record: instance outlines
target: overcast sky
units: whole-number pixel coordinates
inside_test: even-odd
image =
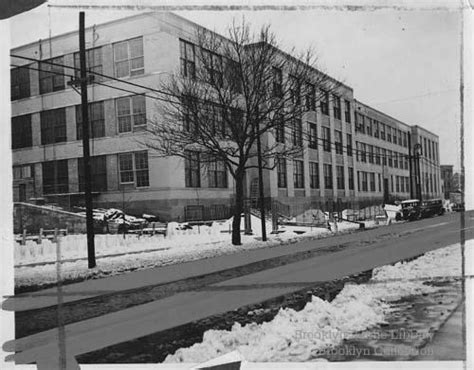
[[[224,34],[226,28],[235,16],[239,20],[243,15],[256,28],[269,23],[283,46],[287,48],[295,47],[300,51],[312,46],[317,50],[322,69],[334,77],[341,80],[353,88],[355,98],[408,124],[418,124],[439,135],[441,163],[459,166],[459,123],[460,15],[453,10],[425,10],[413,11],[393,10],[359,11],[306,10],[302,11],[222,11],[218,12],[198,11],[176,12],[188,19]],[[11,29],[12,47],[48,37],[50,32],[54,35],[77,29],[78,21],[78,10],[51,8],[44,5],[27,13],[11,18]],[[86,14],[86,26],[133,14],[129,11],[89,10]]]

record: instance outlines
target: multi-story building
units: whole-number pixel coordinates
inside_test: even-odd
[[[222,166],[217,165],[203,171],[191,161],[174,158],[160,158],[143,144],[147,119],[160,119],[156,103],[147,87],[154,88],[167,76],[196,68],[195,53],[196,24],[171,13],[146,13],[102,24],[86,29],[88,68],[111,78],[97,76],[88,89],[91,126],[91,146],[94,207],[119,207],[132,214],[151,213],[166,219],[183,219],[185,214],[206,206],[217,217],[221,209],[232,204],[234,195],[233,179]],[[414,144],[419,142],[426,147],[422,170],[426,196],[436,196],[440,190],[438,143],[437,136],[417,126],[411,127],[355,100],[352,88],[340,83],[337,89],[318,103],[310,101],[301,121],[301,129],[305,131],[302,156],[279,161],[275,169],[264,173],[265,194],[286,204],[307,204],[308,200],[325,201],[381,201],[391,197],[401,199],[409,197],[410,166],[406,160],[410,152],[410,133]],[[82,141],[80,96],[68,82],[77,74],[73,68],[79,65],[77,32],[71,32],[15,48],[10,53],[31,59],[11,58],[14,67],[11,71],[12,114],[13,184],[15,201],[31,201],[37,199],[72,205],[82,203],[84,186],[82,171]],[[250,171],[246,176],[247,186],[246,194],[250,196],[258,173]],[[268,134],[263,140],[269,142],[282,139]],[[132,82],[136,86],[124,85],[122,81]]]
[[[449,193],[455,191],[453,180],[453,165],[441,165],[440,168],[441,176],[442,188],[442,192],[443,194],[445,199],[449,199]]]

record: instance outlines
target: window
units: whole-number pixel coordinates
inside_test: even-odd
[[[347,154],[348,156],[352,156],[353,155],[352,138],[352,134],[346,134],[346,138],[347,144],[346,143]]]
[[[309,172],[310,188],[314,189],[318,189],[319,187],[319,167],[318,163],[314,162],[309,162]]]
[[[224,74],[225,72],[225,78],[227,85],[231,91],[238,93],[242,93],[242,82],[239,63],[231,59],[226,59]]]
[[[30,178],[33,177],[34,170],[33,165],[24,165],[20,166],[13,166],[13,178],[14,180]]]
[[[134,184],[138,187],[142,187],[149,186],[148,158],[148,154],[147,151],[143,151],[139,152],[119,154],[119,166],[120,184]]]
[[[66,131],[66,119],[65,108],[60,108],[58,109],[43,111],[40,114],[41,126],[41,144],[44,145],[61,142],[65,142],[67,140]]]
[[[357,125],[359,132],[365,134],[365,116],[361,114],[359,114],[358,127]]]
[[[331,152],[331,145],[330,128],[328,127],[324,127],[323,125],[322,130],[323,149],[323,150],[327,152]]]
[[[381,123],[380,123],[380,137],[383,141],[384,140],[386,139],[385,132],[385,124]]]
[[[308,130],[309,136],[308,134],[309,141],[308,146],[313,149],[317,149],[318,145],[317,140],[318,140],[317,135],[317,125],[313,123],[308,123]]]
[[[68,160],[64,159],[66,160],[62,160],[43,162],[42,165],[43,189],[43,194],[53,194],[66,193],[69,191],[68,182]]]
[[[107,182],[106,159],[106,155],[100,156],[93,156],[90,158],[91,178],[92,191],[107,191]],[[78,169],[79,187],[79,191],[81,192],[85,191],[85,187],[84,164],[83,159],[81,156],[78,160]]]
[[[272,95],[275,97],[282,97],[283,93],[282,84],[282,70],[276,67],[273,67],[272,70],[273,77],[272,82]]]
[[[304,188],[304,174],[303,161],[299,160],[294,160],[294,169],[293,173],[294,181],[294,188]]]
[[[378,166],[379,165],[381,164],[380,157],[380,149],[379,147],[375,147],[375,162]]]
[[[400,180],[399,176],[396,176],[396,192],[399,193],[400,191]]]
[[[327,115],[329,115],[329,93],[326,91],[322,89],[320,91],[321,94],[320,107],[322,114]]]
[[[16,100],[28,97],[30,96],[30,78],[29,69],[20,67],[10,69],[11,81],[11,100]]]
[[[206,81],[219,87],[223,87],[223,71],[222,56],[204,49],[203,48],[202,52],[204,73]]]
[[[385,167],[387,164],[387,153],[386,149],[382,148],[381,151],[382,155],[381,153],[382,159],[382,163]]]
[[[315,88],[314,84],[308,83],[306,83],[306,87],[305,104],[306,110],[310,111],[314,111],[315,109]]]
[[[201,187],[200,174],[200,153],[195,151],[185,151],[185,187]]]
[[[96,48],[90,49],[86,51],[86,67],[87,71],[101,74],[103,73],[102,56],[102,50],[101,46]],[[74,60],[75,74],[76,78],[80,78],[80,52],[76,52],[74,55]],[[93,73],[92,74],[94,81],[101,81],[103,78],[100,76]]]
[[[374,132],[373,133],[374,137],[379,138],[379,122],[375,120],[373,122],[373,128]]]
[[[12,118],[11,125],[12,145],[12,149],[16,149],[30,147],[32,146],[32,135],[31,114],[13,117]]]
[[[370,190],[371,192],[375,192],[376,191],[375,178],[375,173],[369,173],[370,185]]]
[[[423,151],[422,154],[423,156],[427,157],[427,139],[425,138],[423,138],[424,142],[422,143],[424,144],[422,150]]]
[[[294,146],[301,146],[303,145],[302,128],[302,123],[301,119],[293,119],[293,123],[292,140]]]
[[[337,189],[344,189],[344,167],[342,166],[336,166],[336,173],[337,185]]]
[[[89,117],[89,134],[91,138],[105,137],[104,105],[103,102],[88,103]],[[82,106],[77,104],[76,109],[76,137],[77,141],[82,139],[83,126],[82,117]]]
[[[363,162],[367,162],[367,147],[365,143],[360,143],[360,161]]]
[[[65,86],[64,80],[64,76],[63,57],[57,57],[59,58],[50,59],[45,61],[39,62],[39,67],[40,71],[39,74],[40,94],[48,93],[55,91],[64,90]]]
[[[368,190],[368,173],[366,172],[361,172],[362,174],[362,191],[367,192]]]
[[[342,155],[343,153],[342,133],[342,132],[338,130],[336,130],[334,131],[335,137],[335,150],[336,154],[338,154]]]
[[[367,135],[372,136],[373,132],[372,131],[372,119],[370,117],[366,117],[367,131],[366,129]]]
[[[333,185],[332,180],[332,165],[330,164],[324,164],[323,167],[324,178],[325,188],[328,189],[332,189]]]
[[[146,114],[145,95],[134,95],[136,96],[120,98],[116,99],[116,105],[118,124],[118,129],[119,133],[135,131],[133,130],[138,127],[146,125]]]
[[[348,182],[349,190],[354,190],[354,169],[352,167],[348,167]]]
[[[278,157],[276,158],[277,164],[276,162],[277,172],[278,188],[286,188],[287,186],[287,172],[286,159],[282,157]]]
[[[404,167],[407,171],[409,168],[408,156],[406,155],[404,155]]]
[[[290,75],[288,76],[289,80],[289,85],[290,99],[293,104],[298,105],[300,104],[300,81],[294,76]]]
[[[392,142],[392,135],[391,137],[392,128],[389,126],[387,126],[386,129],[386,139],[388,142]]]
[[[368,162],[373,164],[374,162],[374,149],[373,145],[367,145],[368,149]]]
[[[407,135],[407,133],[405,132],[403,132],[403,146],[406,147],[408,146]]]
[[[144,63],[143,40],[141,36],[133,39],[113,44],[115,69],[115,76],[118,78],[130,76],[135,76],[144,74]]]
[[[181,96],[181,103],[183,107],[183,128],[185,132],[192,133],[197,133],[198,126],[196,121],[195,112],[196,112],[195,105],[195,100],[188,96]]]
[[[381,174],[378,174],[378,191],[381,192],[382,190],[382,185]]]
[[[341,98],[338,96],[333,94],[333,114],[335,119],[341,119]]]
[[[400,177],[400,192],[404,193],[405,191],[405,178],[401,176]]]
[[[393,167],[393,158],[392,151],[388,150],[387,149],[388,165],[389,167]]]
[[[398,130],[398,143],[401,147],[403,145],[402,140],[402,131],[400,130]]]
[[[227,180],[227,173],[224,160],[216,159],[208,163],[208,172],[209,188],[227,188],[228,185]]]
[[[285,128],[283,118],[284,117],[280,114],[276,114],[275,117],[276,124],[275,125],[275,138],[276,142],[283,143],[285,143]]]
[[[406,177],[405,180],[406,184],[405,185],[406,192],[410,192],[410,182],[408,177]]]
[[[393,137],[392,142],[395,144],[397,144],[398,139],[397,138],[397,129],[393,128]]]
[[[346,100],[345,101],[345,120],[347,123],[351,123],[350,105],[350,101]]]
[[[395,152],[393,152],[393,166],[394,168],[398,168],[398,157],[399,153]]]

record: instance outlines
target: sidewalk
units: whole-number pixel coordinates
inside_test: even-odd
[[[466,357],[465,349],[463,343],[462,333],[463,321],[463,307],[466,303],[462,303],[458,307],[434,336],[433,340],[424,347],[422,349],[422,353],[413,360],[424,361],[464,361]]]

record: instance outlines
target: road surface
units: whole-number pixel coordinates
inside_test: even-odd
[[[30,363],[46,356],[58,357],[61,350],[68,358],[168,329],[200,319],[291,292],[316,283],[336,279],[404,259],[416,256],[431,250],[458,243],[460,238],[459,213],[350,235],[345,235],[323,240],[305,241],[284,247],[271,248],[213,259],[170,267],[158,278],[160,269],[155,269],[154,274],[141,274],[150,280],[140,282],[135,279],[140,275],[129,275],[128,280],[123,277],[116,277],[117,281],[128,281],[128,289],[141,289],[144,283],[161,283],[225,268],[281,255],[293,254],[300,251],[345,244],[345,248],[267,269],[170,295],[164,298],[77,322],[18,339],[13,346],[11,342],[4,347],[16,350],[15,360],[19,363]],[[465,234],[467,239],[473,239],[473,212],[466,212]],[[116,292],[121,289],[112,283],[111,290]],[[80,310],[81,302],[77,301],[77,309]],[[93,289],[88,293],[95,295]],[[208,270],[201,269],[204,265]],[[100,286],[102,282],[95,281]]]

